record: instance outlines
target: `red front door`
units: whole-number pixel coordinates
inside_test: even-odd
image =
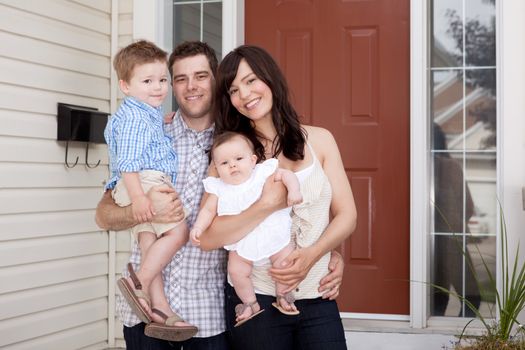
[[[346,264],[344,280],[338,303],[341,311],[366,313],[409,314],[409,52],[409,0],[245,0],[245,31],[246,43],[262,46],[276,58],[288,79],[294,103],[304,122],[329,129],[336,137],[353,190],[358,211],[358,227],[351,237],[341,247]]]

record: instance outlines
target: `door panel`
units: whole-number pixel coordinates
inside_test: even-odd
[[[338,143],[346,170],[353,189],[358,211],[358,225],[356,231],[341,247],[346,266],[344,280],[338,303],[341,311],[370,313],[409,314],[409,39],[409,0],[362,0],[358,1],[326,0],[245,0],[245,43],[262,46],[276,58],[288,79],[294,104],[304,123],[325,127],[333,133]]]

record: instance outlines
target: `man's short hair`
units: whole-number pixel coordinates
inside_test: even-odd
[[[173,80],[173,65],[176,61],[184,58],[191,57],[201,54],[207,58],[213,76],[215,76],[217,71],[218,63],[217,58],[214,51],[207,43],[199,41],[185,41],[177,46],[173,51],[169,57],[168,64],[169,72]]]

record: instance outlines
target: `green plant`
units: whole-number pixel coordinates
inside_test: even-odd
[[[502,282],[501,290],[497,290],[497,280],[490,270],[482,254],[476,246],[485,270],[489,278],[489,286],[478,285],[482,294],[494,293],[499,317],[492,315],[490,320],[484,317],[475,306],[464,297],[441,286],[431,284],[434,288],[454,296],[464,302],[474,313],[484,326],[485,332],[481,337],[475,338],[474,343],[467,345],[460,345],[462,339],[466,329],[472,320],[465,326],[460,336],[460,342],[456,345],[456,349],[471,350],[478,349],[482,350],[501,349],[525,349],[525,342],[523,338],[523,326],[517,319],[518,315],[525,307],[525,263],[519,263],[520,257],[520,249],[518,243],[512,263],[509,256],[508,238],[504,214],[500,204],[501,267],[500,271]],[[462,249],[463,254],[477,281],[477,275],[468,254]],[[515,334],[511,334],[515,328]]]

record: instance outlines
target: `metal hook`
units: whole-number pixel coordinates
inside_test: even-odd
[[[100,160],[94,165],[90,165],[88,161],[88,155],[89,143],[90,142],[86,143],[85,160],[85,165],[89,168],[95,168],[99,166],[101,162],[101,160]]]
[[[68,162],[68,146],[69,142],[67,140],[66,142],[65,160],[65,166],[68,168],[72,168],[74,167],[78,164],[79,158],[77,155],[75,163],[72,165],[71,166]]]

